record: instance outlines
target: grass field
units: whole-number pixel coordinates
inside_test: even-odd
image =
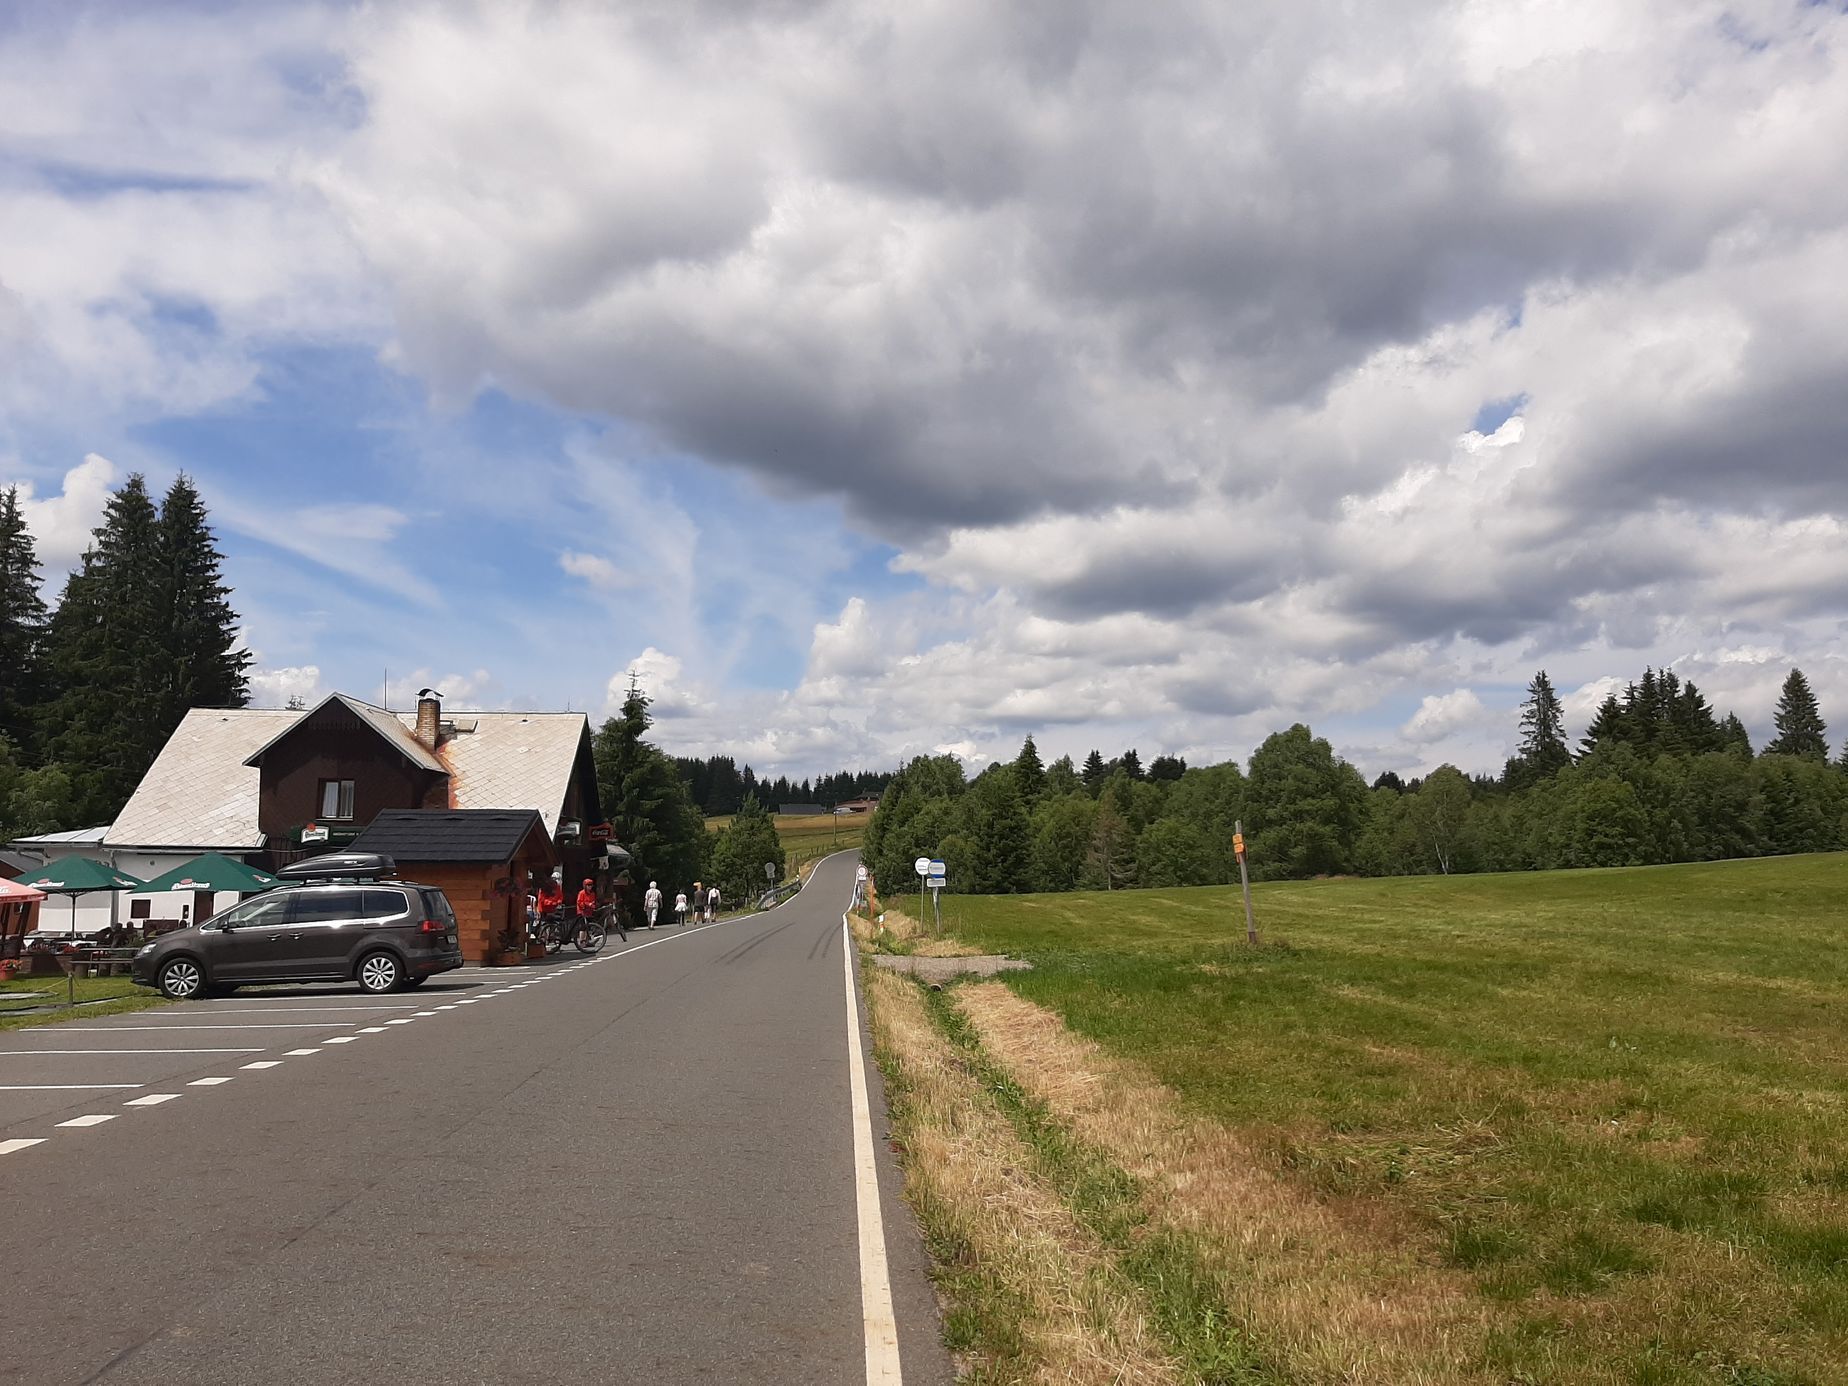
[[[1848,969],[1843,923],[1848,854],[1614,871],[1270,884],[1254,889],[1262,946],[1247,948],[1236,888],[946,899],[946,919],[967,942],[1034,960],[1035,971],[1006,974],[1013,992],[1057,1012],[1076,1033],[1146,1068],[1192,1111],[1235,1134],[1256,1165],[1337,1228],[1329,1249],[1398,1246],[1466,1297],[1480,1331],[1468,1349],[1487,1381],[1706,1383],[1765,1386],[1848,1381]],[[1244,1324],[1252,1342],[1267,1342],[1272,1325]]]
[[[836,817],[832,814],[809,816],[789,816],[778,814],[771,817],[785,851],[787,876],[794,877],[804,865],[834,852],[859,847],[863,842],[870,815],[860,814]],[[729,816],[716,816],[706,819],[708,830],[716,832],[731,822]]]

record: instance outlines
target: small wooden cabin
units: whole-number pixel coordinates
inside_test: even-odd
[[[536,810],[427,809],[382,811],[354,840],[350,850],[388,855],[395,860],[401,879],[442,888],[457,916],[460,945],[465,959],[473,964],[496,960],[503,937],[525,938],[527,886],[560,864],[560,856],[540,814]]]

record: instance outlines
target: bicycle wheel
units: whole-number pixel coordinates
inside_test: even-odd
[[[598,952],[604,945],[606,935],[602,923],[592,917],[579,920],[573,941],[580,952],[588,954]]]
[[[548,955],[557,953],[565,943],[565,930],[560,920],[555,917],[547,917],[540,923],[539,936]]]

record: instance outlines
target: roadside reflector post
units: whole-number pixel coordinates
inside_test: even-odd
[[[1235,820],[1234,849],[1239,868],[1247,930],[1247,943],[1254,946],[1259,942],[1254,919],[1248,875],[1245,844],[1242,832],[1242,820]]]

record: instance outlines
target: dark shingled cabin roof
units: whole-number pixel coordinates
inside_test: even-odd
[[[545,832],[542,816],[535,810],[382,810],[347,850],[383,854],[405,862],[501,863],[513,858],[530,832]]]

